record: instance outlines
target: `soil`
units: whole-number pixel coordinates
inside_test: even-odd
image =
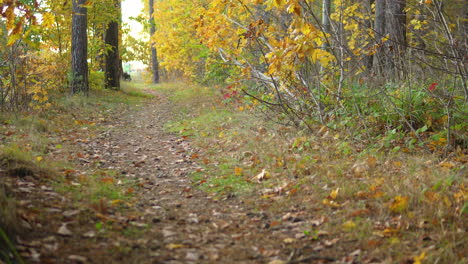
[[[118,181],[137,181],[139,188],[127,190],[135,195],[130,203],[124,203],[114,208],[101,200],[79,208],[69,195],[55,192],[51,181],[32,176],[10,179],[11,188],[21,200],[22,210],[21,224],[27,227],[27,232],[18,237],[19,251],[29,263],[241,263],[312,263],[353,262],[354,257],[348,254],[355,250],[344,242],[345,247],[339,246],[330,234],[318,234],[327,236],[326,243],[317,241],[314,237],[304,235],[304,230],[327,220],[303,206],[271,208],[271,200],[248,196],[244,197],[228,196],[221,199],[196,189],[188,174],[201,168],[190,159],[199,151],[193,148],[188,139],[164,131],[163,125],[174,117],[169,101],[165,96],[155,91],[148,91],[156,96],[143,107],[126,111],[106,125],[106,129],[95,136],[76,141],[76,150],[85,153],[75,160],[81,170],[105,169],[114,170],[123,175]],[[79,181],[70,176],[70,185],[80,185]],[[57,153],[57,156],[69,154]]]

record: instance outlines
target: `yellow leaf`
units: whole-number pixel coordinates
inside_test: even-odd
[[[415,256],[414,259],[414,260],[413,264],[422,264],[422,260],[426,257],[426,252],[423,251],[419,256]]]
[[[335,200],[337,198],[338,194],[340,188],[338,188],[336,189],[331,191],[331,192],[329,196],[330,199]]]
[[[346,223],[343,223],[342,227],[344,230],[349,232],[350,231],[351,231],[357,226],[356,223],[351,220],[348,221],[344,222]]]
[[[284,243],[289,244],[294,243],[296,240],[293,238],[285,238],[283,241]]]
[[[166,244],[165,248],[170,249],[177,249],[186,247],[185,245],[181,244],[174,244],[172,243],[167,245]]]
[[[400,213],[404,211],[408,208],[408,199],[410,199],[406,196],[396,196],[390,206],[390,210],[395,213]]]
[[[445,168],[451,169],[451,168],[455,167],[455,164],[452,162],[441,162],[439,165],[440,167]]]
[[[333,208],[338,208],[342,206],[338,203],[332,200],[327,199],[323,199],[325,200],[322,200],[322,204],[329,206]]]
[[[234,172],[235,170],[235,175],[237,176],[241,176],[243,173],[243,169],[239,167],[235,167]]]
[[[283,5],[284,4],[284,0],[274,0],[275,4],[275,6],[279,7]]]
[[[39,162],[40,162],[44,159],[43,158],[42,156],[38,156],[37,158],[36,156],[36,161]]]
[[[42,26],[45,28],[52,28],[53,25],[55,21],[55,16],[51,13],[44,13],[42,19]]]
[[[15,42],[21,38],[21,35],[19,34],[13,34],[15,35],[10,35],[8,38],[7,46],[12,46]]]

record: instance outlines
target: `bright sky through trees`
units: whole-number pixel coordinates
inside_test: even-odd
[[[142,25],[139,23],[135,21],[130,19],[130,17],[136,17],[140,14],[142,9],[144,8],[143,3],[139,0],[123,0],[122,3],[122,14],[123,22],[128,24],[130,27],[130,33],[133,37],[137,38],[140,34],[140,33],[143,29]]]

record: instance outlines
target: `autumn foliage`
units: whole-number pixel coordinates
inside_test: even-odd
[[[466,146],[466,127],[464,114],[467,99],[465,54],[466,50],[466,30],[456,19],[463,14],[456,8],[462,6],[462,1],[450,1],[450,5],[437,1],[390,1],[383,13],[387,22],[380,33],[376,22],[381,19],[374,1],[353,1],[337,0],[329,2],[332,11],[328,16],[323,10],[321,1],[281,0],[234,0],[194,1],[170,0],[157,2],[154,17],[159,28],[153,38],[159,51],[162,64],[168,71],[178,71],[198,81],[207,82],[214,80],[222,86],[234,85],[237,90],[256,98],[271,110],[276,111],[291,123],[310,128],[316,123],[332,127],[347,127],[351,137],[363,137],[374,138],[375,134],[408,133],[414,135],[401,142],[406,148],[422,147],[427,151],[435,150],[429,144],[428,136],[445,139],[447,150],[459,145]],[[438,83],[438,90],[430,83]]]

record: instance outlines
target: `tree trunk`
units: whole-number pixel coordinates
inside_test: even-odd
[[[87,94],[89,90],[88,74],[87,53],[87,8],[83,6],[87,0],[73,0],[73,4],[72,11],[73,9],[72,22],[72,52],[71,50],[72,58],[71,65],[72,69],[71,92],[73,94],[82,92]]]
[[[375,0],[375,15],[374,28],[375,40],[378,45],[374,58],[373,66],[376,73],[381,73],[385,65],[385,51],[382,44],[380,45],[383,37],[385,36],[385,18],[386,0]]]
[[[365,11],[364,11],[366,15],[369,15],[369,17],[370,18],[366,19],[365,24],[368,29],[372,29],[373,27],[373,22],[371,17],[372,11],[372,6],[375,2],[375,0],[364,0]],[[366,55],[364,59],[364,64],[365,66],[367,71],[370,72],[372,71],[372,68],[374,56],[372,55]],[[365,47],[368,49],[372,47],[372,43],[371,42]]]
[[[322,11],[322,25],[324,33],[330,34],[331,32],[330,14],[331,10],[331,0],[323,0]],[[329,48],[329,45],[328,41],[325,41],[324,46],[323,46],[325,49]]]
[[[106,88],[120,89],[121,63],[119,55],[119,36],[120,14],[120,0],[115,0],[115,7],[118,14],[118,18],[110,22],[107,26],[105,37],[105,41],[106,45],[112,48],[107,52],[105,60],[105,72]]]
[[[155,28],[155,24],[153,16],[154,10],[154,0],[149,0],[149,4],[150,24],[150,35],[151,55],[151,65],[152,73],[153,77],[152,80],[155,84],[160,82],[159,71],[159,64],[157,55],[157,51],[154,45],[155,44],[152,40],[152,38],[156,30]]]
[[[398,71],[402,72],[404,64],[403,62],[403,58],[406,48],[407,43],[406,38],[406,14],[405,10],[406,4],[406,0],[387,0],[386,13],[386,26],[386,32],[389,36],[390,40],[386,44],[388,51],[388,69],[393,77]]]

